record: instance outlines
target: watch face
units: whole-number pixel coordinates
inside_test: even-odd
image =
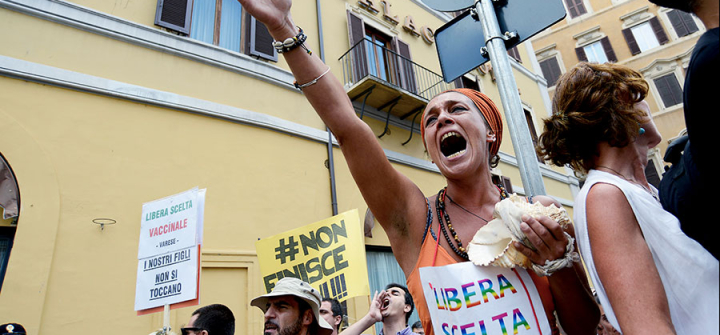
[[[470,7],[475,4],[475,0],[422,0],[425,4],[434,9],[440,11],[457,11],[465,9]]]

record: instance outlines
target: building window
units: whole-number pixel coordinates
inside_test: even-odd
[[[417,93],[418,89],[412,60],[409,45],[394,36],[390,36],[366,24],[361,16],[348,10],[348,28],[352,59],[352,71],[353,82],[357,83],[365,76],[370,75],[386,81],[413,93]]]
[[[243,52],[250,55],[269,60],[277,61],[277,54],[271,43],[273,39],[264,25],[249,15],[245,14],[240,3],[236,0],[158,0],[155,24],[187,35],[191,38],[237,52]]]
[[[476,77],[474,78],[475,80],[470,79],[465,76],[461,76],[462,83],[462,87],[472,89],[477,91],[481,91],[481,90]]]
[[[617,58],[611,45],[609,41],[608,37],[604,37],[598,41],[576,48],[576,53],[580,61],[583,61],[597,63],[616,62]]]
[[[468,76],[463,75],[454,80],[455,89],[456,88],[466,88],[475,90],[479,92],[481,91],[480,87],[477,80],[477,77],[471,76],[474,78],[473,79],[466,77]]]
[[[677,105],[683,102],[683,92],[675,73],[671,73],[666,75],[655,78],[653,81],[665,108]]]
[[[583,0],[565,0],[565,4],[567,8],[567,11],[570,16],[570,18],[574,18],[582,15],[587,13]]]
[[[660,45],[650,26],[649,22],[647,22],[630,28],[631,32],[634,37],[641,52],[643,52],[658,46]]]
[[[550,87],[555,85],[558,79],[562,73],[560,67],[557,57],[550,57],[550,58],[543,60],[539,62],[542,73],[547,82],[547,86]]]
[[[394,62],[392,62],[391,56],[388,51],[391,49],[391,39],[366,25],[365,34],[366,56],[367,58],[369,74],[377,77],[383,80],[393,82],[395,78],[391,76],[393,69]]]
[[[588,62],[600,63],[604,63],[608,62],[608,59],[604,49],[600,42],[596,42],[589,45],[583,47],[584,52],[587,58]]]
[[[668,42],[669,40],[657,17],[654,17],[649,20],[640,24],[624,29],[623,34],[633,56],[646,51]]]
[[[667,16],[676,33],[678,38],[689,35],[699,30],[698,26],[695,21],[691,14],[678,10],[672,10],[667,12]]]
[[[240,53],[240,46],[242,26],[241,27],[242,8],[239,2],[234,0],[194,0],[190,33],[190,37],[207,43],[217,45]]]

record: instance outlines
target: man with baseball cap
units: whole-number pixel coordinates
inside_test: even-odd
[[[322,298],[319,292],[307,283],[297,278],[285,277],[277,282],[272,292],[258,297],[251,301],[251,305],[260,308],[265,314],[264,335],[332,335],[332,327],[318,314]]]

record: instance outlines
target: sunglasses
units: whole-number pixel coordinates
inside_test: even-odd
[[[181,335],[190,335],[190,333],[191,331],[196,333],[206,329],[191,327],[187,327],[189,328],[181,328]]]

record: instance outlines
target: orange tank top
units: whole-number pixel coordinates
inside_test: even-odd
[[[417,262],[406,282],[407,287],[413,297],[425,334],[430,335],[434,335],[428,307],[425,301],[419,274],[419,268],[430,266],[443,266],[458,263],[442,246],[437,245],[437,241],[430,226],[432,221],[432,212],[428,207],[428,219],[421,249]],[[554,304],[550,290],[548,278],[538,276],[532,271],[528,271],[540,295],[553,334],[560,334],[555,321],[554,312]]]

